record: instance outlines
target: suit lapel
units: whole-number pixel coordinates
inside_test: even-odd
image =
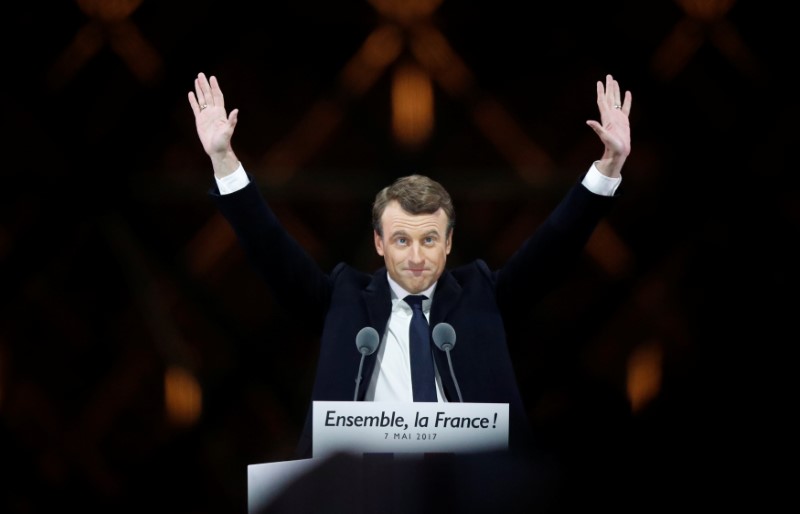
[[[450,312],[457,303],[461,293],[461,287],[449,272],[445,271],[440,278],[437,284],[434,294],[434,299],[430,316],[430,323],[431,327],[445,320]]]
[[[372,279],[368,286],[363,290],[362,294],[365,304],[370,325],[377,330],[382,339],[391,311],[391,290],[386,275],[386,268],[382,268],[374,274]]]
[[[391,311],[391,293],[385,268],[380,268],[373,276],[372,280],[362,292],[362,298],[366,308],[369,325],[377,330],[379,337],[379,341],[383,341],[384,334]],[[369,384],[375,367],[378,348],[373,353],[365,358],[362,375],[364,379],[359,386],[358,398],[362,400]]]
[[[434,294],[430,318],[430,323],[431,329],[441,322],[445,321],[452,310],[457,304],[459,300],[462,288],[451,274],[446,270],[439,280]],[[450,366],[445,352],[435,348],[434,350],[434,357],[439,374],[441,378],[445,393],[449,401],[454,402],[458,402],[458,392],[450,372]],[[453,358],[453,350],[451,350],[451,358]]]

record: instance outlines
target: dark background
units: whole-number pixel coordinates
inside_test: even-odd
[[[316,353],[315,339],[301,325],[283,326],[284,316],[252,270],[206,194],[213,181],[210,164],[199,143],[187,97],[198,71],[218,76],[229,108],[241,109],[233,146],[287,227],[327,270],[342,259],[369,270],[377,266],[369,225],[370,202],[379,188],[412,170],[430,174],[452,191],[458,214],[451,265],[481,257],[499,266],[603,149],[585,120],[596,118],[595,83],[611,72],[632,95],[633,151],[625,166],[623,197],[591,241],[575,275],[532,313],[513,355],[532,419],[544,445],[587,478],[604,477],[622,461],[637,481],[616,481],[605,497],[637,496],[648,510],[699,495],[707,505],[768,502],[782,486],[767,462],[783,459],[776,443],[787,407],[780,399],[792,378],[789,353],[794,336],[798,228],[797,173],[788,167],[800,115],[792,66],[797,54],[791,15],[770,3],[728,1],[551,3],[495,2],[396,2],[396,12],[428,6],[429,13],[401,23],[389,2],[108,1],[14,3],[4,17],[3,158],[0,210],[0,470],[0,512],[51,512],[72,507],[88,512],[246,512],[247,464],[290,459],[307,407]],[[409,42],[425,27],[446,42],[440,68],[424,68],[433,76],[435,128],[424,144],[413,149],[397,144],[391,133],[391,76],[398,62],[417,62]],[[358,93],[340,75],[371,34],[384,25],[399,34],[400,54],[375,70],[374,82]],[[169,369],[183,369],[203,394],[200,417],[181,423],[170,417],[163,398]],[[627,398],[628,371],[640,349],[655,350],[657,394],[633,409]],[[470,72],[472,81],[446,82],[453,69]]]

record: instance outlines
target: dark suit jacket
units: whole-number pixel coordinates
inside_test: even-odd
[[[548,217],[500,270],[491,270],[482,259],[445,271],[438,281],[430,315],[430,327],[444,320],[454,327],[458,339],[451,353],[452,363],[464,402],[509,403],[509,447],[526,452],[530,441],[527,415],[517,383],[506,337],[505,323],[518,322],[530,313],[530,308],[570,270],[597,224],[613,203],[613,198],[596,195],[577,182]],[[251,183],[239,192],[222,196],[214,187],[211,196],[236,233],[240,243],[275,295],[290,312],[299,312],[318,327],[321,340],[311,401],[348,401],[353,399],[355,379],[361,357],[355,346],[355,336],[362,327],[371,326],[383,337],[391,309],[391,294],[384,267],[369,275],[342,263],[326,274],[283,228],[265,201],[252,175]],[[459,401],[445,353],[437,350],[435,356],[448,400]],[[298,457],[310,457],[312,448],[311,408],[297,450]],[[376,362],[376,352],[365,359],[359,398],[363,398]]]

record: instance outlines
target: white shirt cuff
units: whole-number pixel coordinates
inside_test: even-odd
[[[243,188],[250,183],[249,178],[240,161],[238,168],[232,173],[224,177],[220,178],[215,177],[216,182],[221,195],[233,193]]]
[[[594,161],[583,179],[582,184],[590,191],[596,194],[606,196],[613,196],[621,182],[621,177],[612,178],[602,174],[596,167]]]

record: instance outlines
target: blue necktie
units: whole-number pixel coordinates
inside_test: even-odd
[[[411,295],[404,298],[406,303],[412,307],[412,316],[409,335],[409,347],[411,366],[413,397],[414,402],[437,402],[437,397],[435,386],[435,375],[430,340],[429,325],[422,309],[422,303],[427,297],[420,295]]]

